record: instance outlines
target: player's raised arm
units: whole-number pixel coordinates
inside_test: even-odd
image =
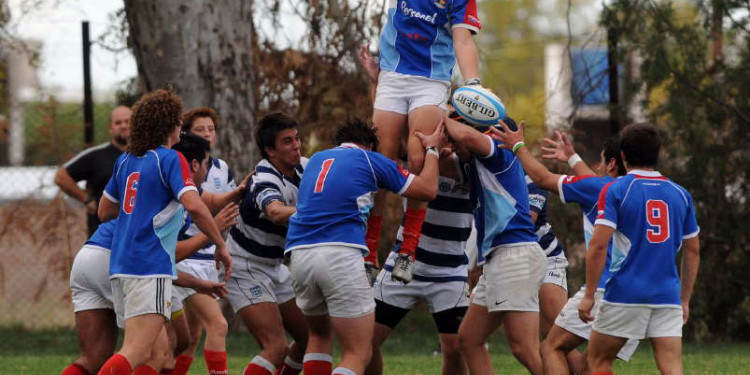
[[[549,159],[568,164],[575,175],[580,176],[597,174],[579,157],[569,140],[567,134],[556,130],[555,133],[556,140],[549,138],[542,139],[543,145],[541,148],[543,152],[542,158]]]
[[[466,80],[467,84],[480,84],[479,78],[478,59],[478,55],[477,48],[472,36],[472,33],[469,29],[460,27],[453,28],[453,40],[456,57],[457,62],[462,75]]]
[[[558,188],[557,183],[561,176],[553,173],[545,166],[534,157],[525,145],[524,136],[525,122],[521,121],[517,131],[513,131],[502,121],[500,121],[501,130],[494,127],[490,127],[490,136],[494,139],[502,142],[502,147],[513,151],[521,162],[525,171],[535,184],[543,189],[558,193]]]
[[[187,258],[210,243],[209,238],[201,232],[189,238],[177,242],[175,254],[175,262],[177,263]],[[239,214],[239,207],[234,203],[230,203],[214,216],[214,221],[220,232],[224,232],[227,230],[237,222],[237,217]]]
[[[403,194],[405,197],[428,201],[435,199],[437,192],[439,173],[439,149],[442,149],[446,142],[444,131],[444,123],[440,123],[432,134],[426,136],[417,130],[414,135],[419,138],[423,146],[426,150],[425,163],[423,168],[419,175],[414,177],[414,179],[407,189]]]
[[[447,135],[456,143],[465,147],[472,153],[480,157],[490,155],[492,154],[494,145],[488,137],[471,127],[449,118],[445,118],[445,122],[444,122]]]

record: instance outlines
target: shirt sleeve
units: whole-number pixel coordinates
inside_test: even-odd
[[[73,158],[66,162],[63,166],[71,177],[77,182],[87,180],[93,176],[94,172],[93,166],[96,166],[95,162],[96,152],[90,148],[81,152]]]
[[[251,182],[250,186],[246,194],[247,198],[246,201],[251,202],[254,206],[256,210],[262,213],[264,212],[267,205],[274,201],[279,201],[283,203],[286,203],[279,187],[276,182],[263,178],[264,174],[253,176]]]
[[[695,237],[699,234],[700,229],[697,223],[694,202],[692,197],[689,193],[685,192],[688,199],[688,209],[684,224],[683,233],[683,239],[687,239]]]
[[[477,9],[476,0],[456,0],[452,2],[451,21],[451,27],[453,28],[460,27],[468,29],[475,35],[480,30],[482,26],[477,14]]]
[[[173,150],[166,154],[166,156],[163,161],[162,168],[162,172],[164,179],[170,188],[175,199],[179,200],[183,194],[189,191],[198,191],[191,177],[189,166],[184,156],[180,152]]]
[[[584,207],[592,207],[597,204],[600,192],[606,183],[611,182],[593,175],[577,176],[562,175],[558,180],[558,191],[560,198],[563,203],[577,203]]]
[[[365,151],[375,176],[377,187],[388,189],[400,195],[406,191],[412,182],[415,176],[408,171],[404,169],[395,162],[376,152]]]
[[[119,203],[121,195],[120,191],[120,187],[118,181],[118,172],[123,156],[121,155],[116,161],[111,176],[104,189],[102,195],[111,201],[115,203]]]
[[[619,198],[616,189],[611,188],[613,183],[608,183],[600,192],[598,204],[598,214],[594,225],[604,225],[616,229],[618,222],[618,218]]]
[[[546,204],[548,196],[548,191],[541,189],[534,183],[528,184],[529,196],[529,204],[531,211],[538,213],[542,212]]]
[[[507,168],[507,164],[513,160],[514,156],[512,152],[498,146],[502,143],[486,135],[484,135],[491,145],[491,150],[489,154],[484,156],[479,156],[477,160],[494,173],[503,173]]]

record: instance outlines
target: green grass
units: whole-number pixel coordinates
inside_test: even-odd
[[[28,331],[16,328],[5,328],[0,330],[0,374],[56,374],[76,358],[78,351],[75,333],[71,330]],[[405,320],[384,346],[386,374],[440,374],[441,358],[432,354],[437,346],[437,339],[430,318],[425,314],[415,314]],[[750,344],[734,344],[706,345],[690,344],[685,346],[684,361],[686,374],[750,374]],[[249,359],[258,351],[258,347],[247,332],[237,332],[230,335],[228,342],[231,374],[240,374]],[[495,335],[490,344],[495,372],[499,374],[526,374],[524,370],[511,355],[506,344],[500,335]],[[643,343],[630,363],[617,362],[615,369],[617,374],[658,374],[652,358],[650,346]],[[207,374],[201,359],[197,357],[190,374]]]

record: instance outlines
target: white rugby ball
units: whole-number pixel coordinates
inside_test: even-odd
[[[455,90],[451,98],[452,104],[457,113],[463,117],[466,121],[475,126],[487,126],[496,125],[501,119],[505,118],[506,112],[505,108],[501,100],[489,90],[479,85],[462,86]]]

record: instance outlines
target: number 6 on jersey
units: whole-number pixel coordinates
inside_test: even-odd
[[[140,172],[133,172],[127,178],[125,194],[122,207],[123,211],[127,214],[131,214],[135,205],[136,201],[138,184],[140,176]]]

